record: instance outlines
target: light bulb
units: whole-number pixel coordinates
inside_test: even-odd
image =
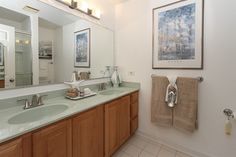
[[[61,0],[64,2],[70,4],[71,2],[71,0]]]
[[[101,11],[99,9],[95,9],[93,12],[93,16],[94,16],[100,19],[101,15]]]
[[[85,12],[87,13],[88,11],[88,7],[89,9],[88,4],[88,2],[87,4],[84,0],[81,4],[81,5],[80,9]]]
[[[27,40],[26,39],[25,44],[29,44],[29,40]]]

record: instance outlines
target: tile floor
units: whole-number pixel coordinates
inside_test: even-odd
[[[125,143],[113,156],[114,157],[192,157],[182,152],[179,152],[173,149],[155,142],[151,141],[148,140],[140,136],[136,135],[135,135]]]

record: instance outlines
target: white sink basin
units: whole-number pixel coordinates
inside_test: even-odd
[[[124,91],[116,89],[110,89],[112,90],[108,90],[100,92],[101,95],[111,95],[120,94],[124,92]]]
[[[56,104],[58,105],[44,106],[40,107],[27,110],[27,111],[20,113],[10,118],[8,121],[9,124],[20,124],[33,122],[44,119],[48,117],[56,115],[61,113],[68,109],[68,106],[64,104]]]

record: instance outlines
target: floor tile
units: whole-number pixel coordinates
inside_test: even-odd
[[[140,154],[142,150],[139,148],[133,145],[129,144],[130,145],[126,148],[128,149],[125,149],[125,153],[132,157],[138,157]]]
[[[176,154],[177,151],[176,150],[164,145],[163,144],[161,148],[173,153]]]
[[[176,157],[191,157],[191,156],[181,152],[177,152]]]
[[[176,150],[164,145],[160,144],[157,142],[138,136],[135,135],[129,139],[112,157],[191,157],[191,156],[181,152],[177,151]]]
[[[121,151],[117,151],[116,153],[111,156],[114,157],[123,157],[121,156],[125,153]]]
[[[131,141],[129,143],[136,146],[137,147],[141,149],[142,149],[146,148],[144,147],[147,146],[148,142],[147,141],[142,139],[143,138],[136,138],[138,137],[131,139]]]
[[[162,147],[160,151],[161,152],[159,152],[157,157],[175,157],[176,152],[171,150],[169,150],[165,148]]]
[[[126,143],[122,145],[119,149],[119,151],[123,151],[123,152],[128,148],[130,144],[127,142]]]
[[[132,157],[130,156],[124,152],[120,151],[116,153],[111,157]]]
[[[155,156],[157,155],[160,150],[161,146],[160,144],[148,143],[144,149],[144,151],[145,151]]]
[[[156,157],[156,156],[145,151],[142,151],[139,157]]]

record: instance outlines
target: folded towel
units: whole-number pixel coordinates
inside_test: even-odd
[[[198,80],[193,78],[189,78],[179,77],[178,79],[177,77],[178,95],[178,102],[174,109],[173,114],[173,126],[178,129],[189,132],[193,132],[196,128],[197,130],[197,122],[198,102]]]
[[[168,75],[167,77],[169,81],[170,84],[174,86],[176,85],[177,76],[172,75]]]
[[[156,125],[165,126],[172,126],[172,109],[168,107],[165,101],[165,99],[166,89],[169,83],[167,77],[159,76],[153,76],[152,79],[152,89],[151,108],[151,122],[158,124]]]

